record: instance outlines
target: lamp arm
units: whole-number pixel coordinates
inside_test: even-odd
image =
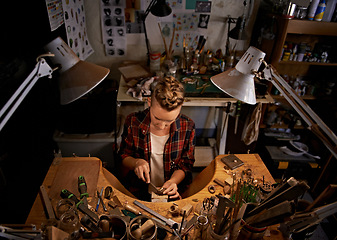
[[[150,11],[153,6],[157,1],[158,0],[152,0],[148,6],[146,10],[143,14],[141,18],[142,18],[143,27],[145,36],[145,40],[147,49],[147,65],[149,65],[150,61],[150,49],[149,42],[147,34],[146,26],[145,22],[146,18],[150,12]]]
[[[150,12],[150,11],[153,6],[158,1],[156,0],[152,0],[145,11],[143,15],[143,19],[141,19],[145,22],[146,17],[147,17]]]
[[[150,61],[150,49],[149,40],[147,34],[146,26],[145,22],[145,18],[142,22],[143,22],[144,33],[145,35],[145,39],[147,50],[147,65],[149,65]]]
[[[287,101],[295,110],[302,118],[307,124],[309,129],[320,138],[332,154],[337,158],[337,138],[335,134],[331,130],[312,109],[305,103],[303,99],[299,97],[292,87],[279,75],[275,68],[271,65],[266,65],[263,71],[264,78],[272,83],[280,92],[284,96]]]
[[[39,78],[46,76],[50,78],[53,71],[51,67],[47,64],[44,58],[38,58],[38,61],[33,70],[16,91],[11,97],[1,110],[0,113],[0,132],[15,111],[29,92],[35,84]]]

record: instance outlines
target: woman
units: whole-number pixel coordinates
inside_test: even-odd
[[[168,194],[170,199],[175,199],[180,197],[179,192],[183,192],[191,181],[192,177],[191,171],[194,163],[195,135],[195,124],[190,118],[180,113],[184,98],[184,87],[179,81],[172,77],[167,77],[163,79],[155,81],[151,96],[147,101],[149,108],[137,113],[133,113],[126,117],[119,154],[124,172],[124,179],[121,179],[130,192],[140,199],[149,200],[148,185],[150,182],[159,188],[164,189],[163,194]]]

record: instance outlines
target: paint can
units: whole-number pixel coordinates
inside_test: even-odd
[[[323,16],[326,8],[325,0],[322,0],[319,4],[315,13],[315,15],[314,20],[317,21],[322,21]]]

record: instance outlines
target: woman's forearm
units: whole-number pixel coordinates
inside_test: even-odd
[[[177,170],[175,170],[172,175],[169,181],[176,183],[178,185],[185,177],[185,172],[183,170],[179,169]]]
[[[122,161],[123,166],[124,166],[130,170],[134,170],[136,166],[137,160],[136,158],[129,156],[127,157],[125,157]]]

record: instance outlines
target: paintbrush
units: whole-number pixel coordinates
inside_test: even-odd
[[[166,54],[167,57],[168,55],[168,51],[165,38],[163,35],[160,25],[160,23],[158,23],[158,26],[160,30],[161,36],[163,40]]]
[[[169,49],[169,53],[167,53],[168,57],[168,59],[171,59],[172,49],[173,42],[175,34],[175,26],[173,29],[173,32],[170,44]]]

